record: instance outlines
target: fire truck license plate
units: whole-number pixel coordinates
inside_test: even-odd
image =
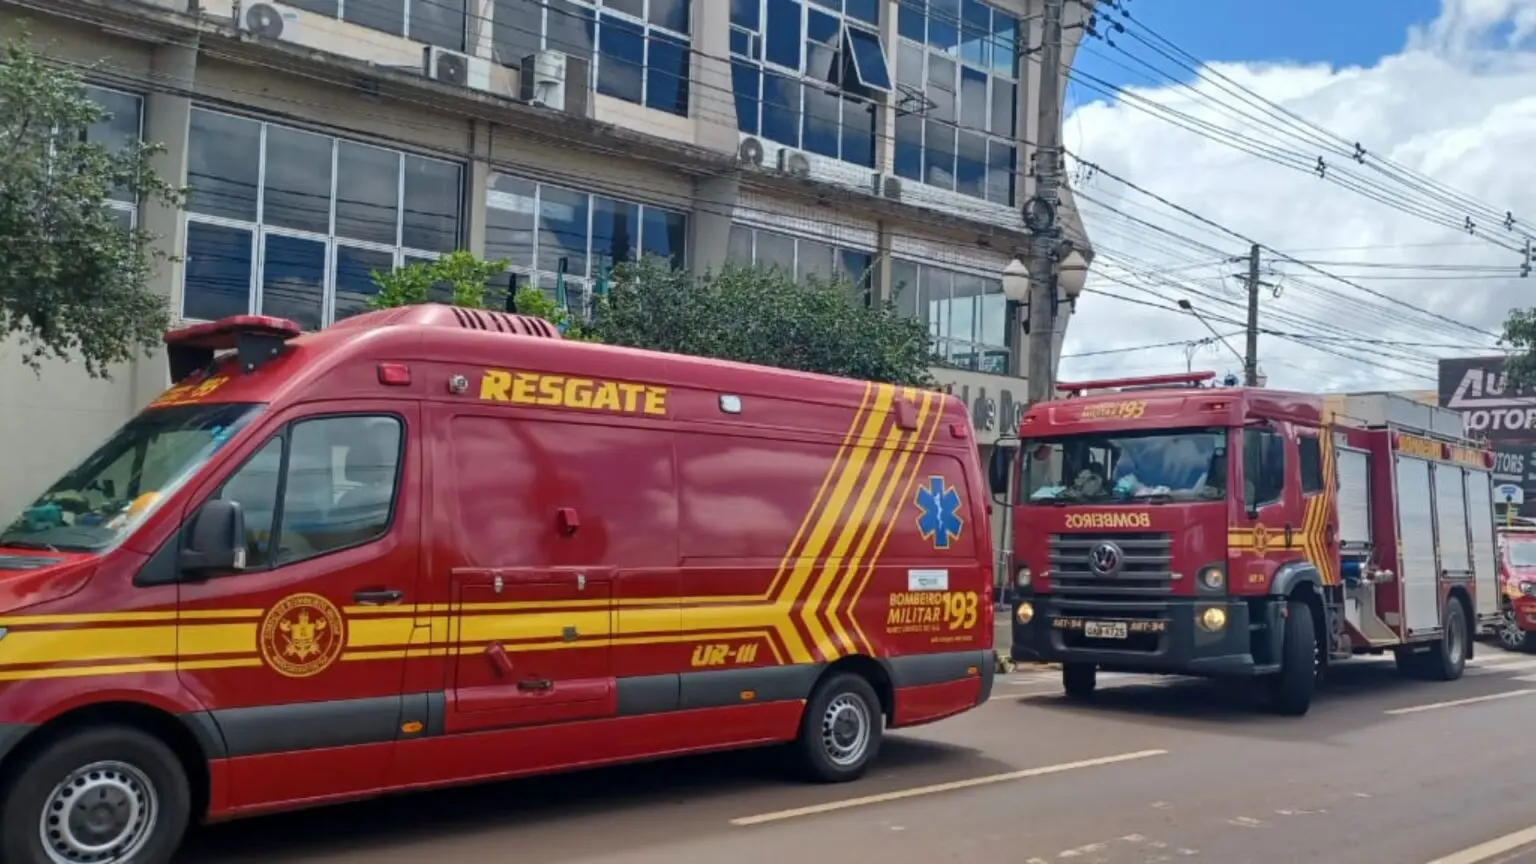
[[[1121,621],[1111,621],[1101,622],[1089,621],[1084,623],[1084,635],[1089,638],[1118,639],[1124,639],[1128,637],[1128,629],[1127,622]]]

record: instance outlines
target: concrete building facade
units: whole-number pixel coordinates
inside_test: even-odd
[[[730,261],[785,266],[800,274],[848,274],[927,321],[946,366],[934,370],[942,383],[1007,404],[980,432],[988,447],[1025,391],[1020,311],[1002,295],[1001,271],[1028,242],[1018,208],[1034,190],[1029,168],[1039,103],[1038,80],[1039,0],[0,0],[0,29],[13,33],[24,21],[35,46],[56,61],[81,71],[113,116],[89,134],[111,141],[138,137],[162,144],[161,175],[190,189],[184,210],[121,201],[122,220],[152,230],[170,257],[153,282],[179,321],[249,312],[280,316],[318,328],[362,310],[373,287],[368,273],[460,249],[510,261],[515,278],[580,299],[615,261],[655,253],[702,273]],[[15,345],[0,344],[0,449],[13,455],[0,478],[0,511],[13,514],[169,384],[164,357],[150,357],[115,370],[111,381],[89,380],[77,364],[50,363],[37,375],[21,365]],[[1068,3],[1066,59],[1069,63],[1090,4]],[[1091,255],[1070,204],[1066,233]]]

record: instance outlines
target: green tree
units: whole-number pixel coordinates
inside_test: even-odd
[[[20,338],[23,362],[36,370],[45,357],[81,360],[90,376],[106,378],[110,366],[149,352],[158,344],[170,321],[166,300],[146,285],[165,253],[156,246],[156,237],[143,230],[125,230],[106,202],[126,194],[136,200],[179,207],[183,193],[160,178],[150,165],[159,145],[135,143],[115,152],[87,138],[87,129],[107,118],[107,112],[88,97],[80,73],[53,65],[32,49],[26,32],[8,38],[0,48],[0,337]]]
[[[616,268],[609,295],[599,303],[592,324],[593,333],[605,343],[702,356],[909,386],[934,387],[929,369],[933,362],[929,334],[922,322],[900,313],[893,299],[870,306],[858,301],[859,287],[845,278],[796,280],[784,270],[729,266],[717,273],[700,276],[672,268],[665,259],[653,258]]]
[[[1504,325],[1501,343],[1514,352],[1507,362],[1506,368],[1512,384],[1529,387],[1536,386],[1536,308],[1513,309]]]
[[[384,309],[431,302],[433,289],[438,287],[452,305],[468,308],[505,308],[505,289],[489,287],[492,280],[505,273],[509,266],[506,260],[481,261],[468,251],[458,250],[430,262],[414,262],[392,271],[373,271],[370,275],[379,290],[367,301],[371,309]],[[592,338],[584,329],[581,321],[554,298],[534,287],[524,284],[514,294],[514,307],[519,313],[544,318],[562,330],[565,338],[588,340]]]

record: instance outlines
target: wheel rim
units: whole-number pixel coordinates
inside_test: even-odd
[[[1447,622],[1445,640],[1447,652],[1453,663],[1460,663],[1465,657],[1464,621],[1460,615],[1453,615]]]
[[[109,864],[131,860],[147,844],[157,824],[159,802],[154,786],[144,773],[132,765],[114,761],[103,761],[88,765],[73,772],[56,786],[45,802],[39,825],[41,844],[54,864]]]
[[[1507,648],[1519,648],[1524,642],[1524,633],[1519,629],[1513,609],[1506,609],[1503,613],[1497,633],[1500,644]]]
[[[823,747],[826,755],[834,764],[844,767],[855,764],[861,760],[868,748],[871,736],[871,719],[869,709],[862,700],[850,694],[842,694],[833,699],[824,713],[821,726]]]

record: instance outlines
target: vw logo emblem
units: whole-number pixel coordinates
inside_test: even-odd
[[[1101,542],[1092,548],[1089,555],[1089,561],[1090,569],[1097,575],[1110,575],[1118,571],[1122,560],[1122,553],[1120,548],[1112,542]]]

